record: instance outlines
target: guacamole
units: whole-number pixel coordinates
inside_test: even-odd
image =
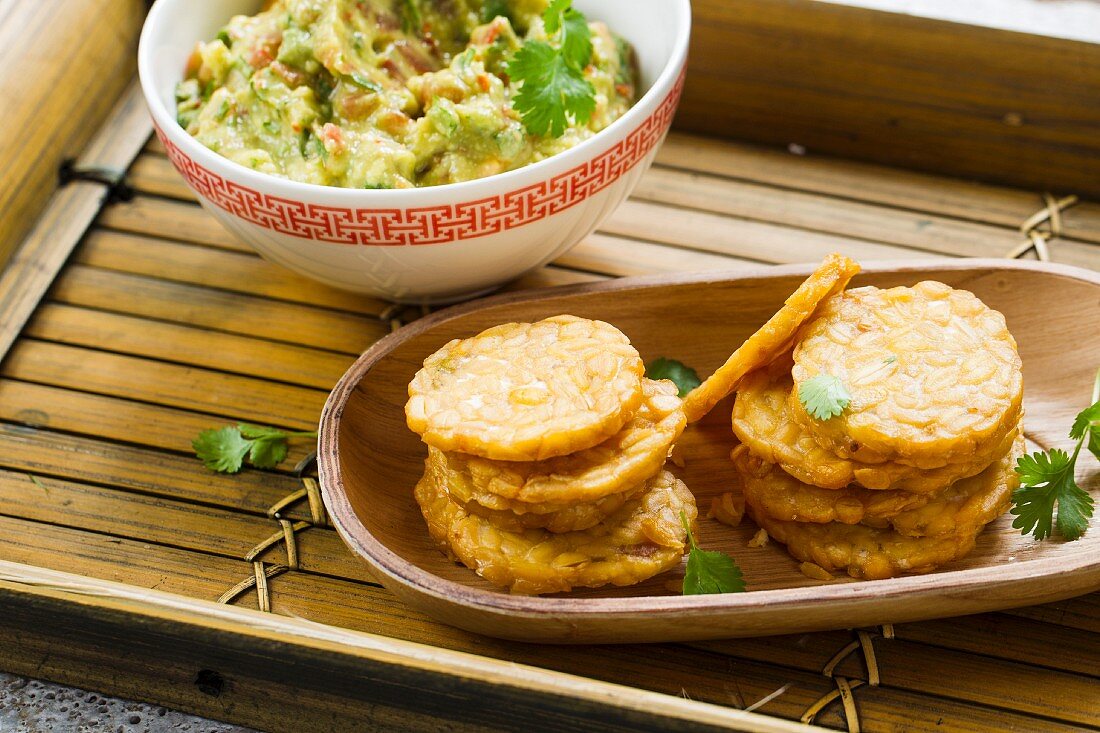
[[[582,74],[595,90],[595,110],[585,124],[571,123],[561,136],[530,135],[512,101],[519,87],[508,76],[508,63],[525,42],[549,40],[542,16],[549,0],[277,0],[256,16],[235,16],[213,41],[197,46],[176,93],[178,122],[201,143],[230,160],[261,172],[301,182],[350,188],[380,189],[438,185],[480,178],[528,165],[576,145],[618,119],[635,102],[636,76],[632,48],[600,22],[591,23],[592,58]]]

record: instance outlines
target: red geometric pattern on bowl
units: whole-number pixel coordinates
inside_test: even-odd
[[[670,125],[684,84],[683,73],[656,111],[622,141],[598,157],[552,179],[501,195],[464,203],[436,207],[401,209],[345,208],[311,204],[268,195],[226,179],[193,161],[157,127],[156,131],[173,165],[196,191],[212,203],[246,221],[277,232],[323,242],[383,246],[438,244],[488,235],[528,224],[572,207],[615,182],[654,149]]]

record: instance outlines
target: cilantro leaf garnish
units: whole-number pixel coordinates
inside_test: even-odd
[[[561,0],[552,4],[545,17],[552,20],[546,23],[547,33],[560,33],[560,42],[561,52],[570,65],[583,71],[590,61],[593,51],[590,28],[584,15],[570,6],[570,0]],[[554,6],[561,6],[560,10]]]
[[[667,379],[675,383],[678,388],[679,396],[684,397],[693,389],[701,384],[701,380],[695,370],[676,360],[662,357],[654,360],[647,365],[645,372],[647,378],[655,380]]]
[[[1072,425],[1069,436],[1077,442],[1072,454],[1057,448],[1020,457],[1014,470],[1020,477],[1021,485],[1012,495],[1014,505],[1010,511],[1016,517],[1012,525],[1023,534],[1031,533],[1038,541],[1051,536],[1054,528],[1067,540],[1076,540],[1085,533],[1094,511],[1094,499],[1077,484],[1074,477],[1077,459],[1084,445],[1100,460],[1100,371],[1098,371],[1093,390],[1093,404],[1078,414]]]
[[[514,99],[515,108],[520,111],[524,125],[529,132],[535,135],[561,136],[569,125],[570,118],[579,123],[586,123],[595,109],[594,88],[584,77],[571,67],[560,52],[544,42],[528,41],[509,65],[509,75],[524,82]]]
[[[835,376],[822,373],[797,385],[799,399],[809,415],[818,420],[826,420],[840,415],[850,404],[851,396],[844,384]]]
[[[1062,449],[1051,449],[1049,453],[1037,452],[1019,457],[1016,469],[1021,478],[1021,486],[1013,494],[1014,505],[1010,512],[1016,516],[1012,526],[1041,540],[1051,535],[1053,530],[1055,504],[1059,508],[1057,524],[1059,532],[1068,539],[1073,540],[1081,536],[1087,526],[1087,519],[1092,513],[1092,498],[1074,482],[1073,472],[1078,451],[1071,457]]]
[[[289,433],[273,428],[242,423],[235,426],[225,426],[221,428],[204,430],[191,442],[194,451],[208,469],[219,472],[235,473],[241,470],[246,457],[256,468],[273,468],[285,459],[288,453],[288,440],[295,437],[317,437],[315,431]]]
[[[233,473],[239,471],[245,456],[250,450],[251,445],[241,434],[239,430],[231,426],[227,426],[219,429],[210,429],[202,431],[192,442],[192,446],[196,454],[208,469],[215,471]]]
[[[1077,440],[1086,439],[1088,449],[1100,460],[1100,402],[1096,402],[1091,406],[1078,414],[1070,430],[1070,437]]]
[[[583,14],[571,7],[571,0],[554,0],[542,16],[548,34],[556,36],[557,45],[541,41],[527,41],[508,64],[508,74],[515,81],[521,83],[513,103],[529,133],[534,135],[560,137],[572,121],[578,124],[586,124],[595,110],[595,89],[584,76],[584,70],[591,60],[592,52],[591,31]]]
[[[1083,413],[1088,421],[1088,425],[1084,426],[1087,437],[1087,449],[1100,461],[1100,412],[1097,408],[1100,403],[1100,369],[1098,369],[1094,384],[1092,395],[1093,405]],[[1074,425],[1077,426],[1077,420]]]
[[[717,551],[703,551],[697,544],[685,514],[681,512],[680,517],[687,534],[690,548],[683,584],[682,595],[709,594],[739,592],[743,592],[747,589],[740,569],[731,556]]]
[[[555,33],[560,28],[562,21],[562,17],[567,11],[571,9],[571,0],[552,0],[543,15],[544,24],[548,33]]]

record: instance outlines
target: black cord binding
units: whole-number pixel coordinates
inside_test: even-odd
[[[131,201],[135,195],[134,189],[126,182],[126,173],[98,167],[77,167],[73,159],[66,159],[61,164],[58,171],[59,183],[62,187],[74,181],[86,181],[100,183],[108,187],[107,203]]]

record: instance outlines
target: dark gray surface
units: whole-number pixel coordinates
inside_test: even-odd
[[[20,677],[0,672],[0,733],[181,733],[256,733],[250,729],[197,717],[158,706],[112,698],[101,694]]]

